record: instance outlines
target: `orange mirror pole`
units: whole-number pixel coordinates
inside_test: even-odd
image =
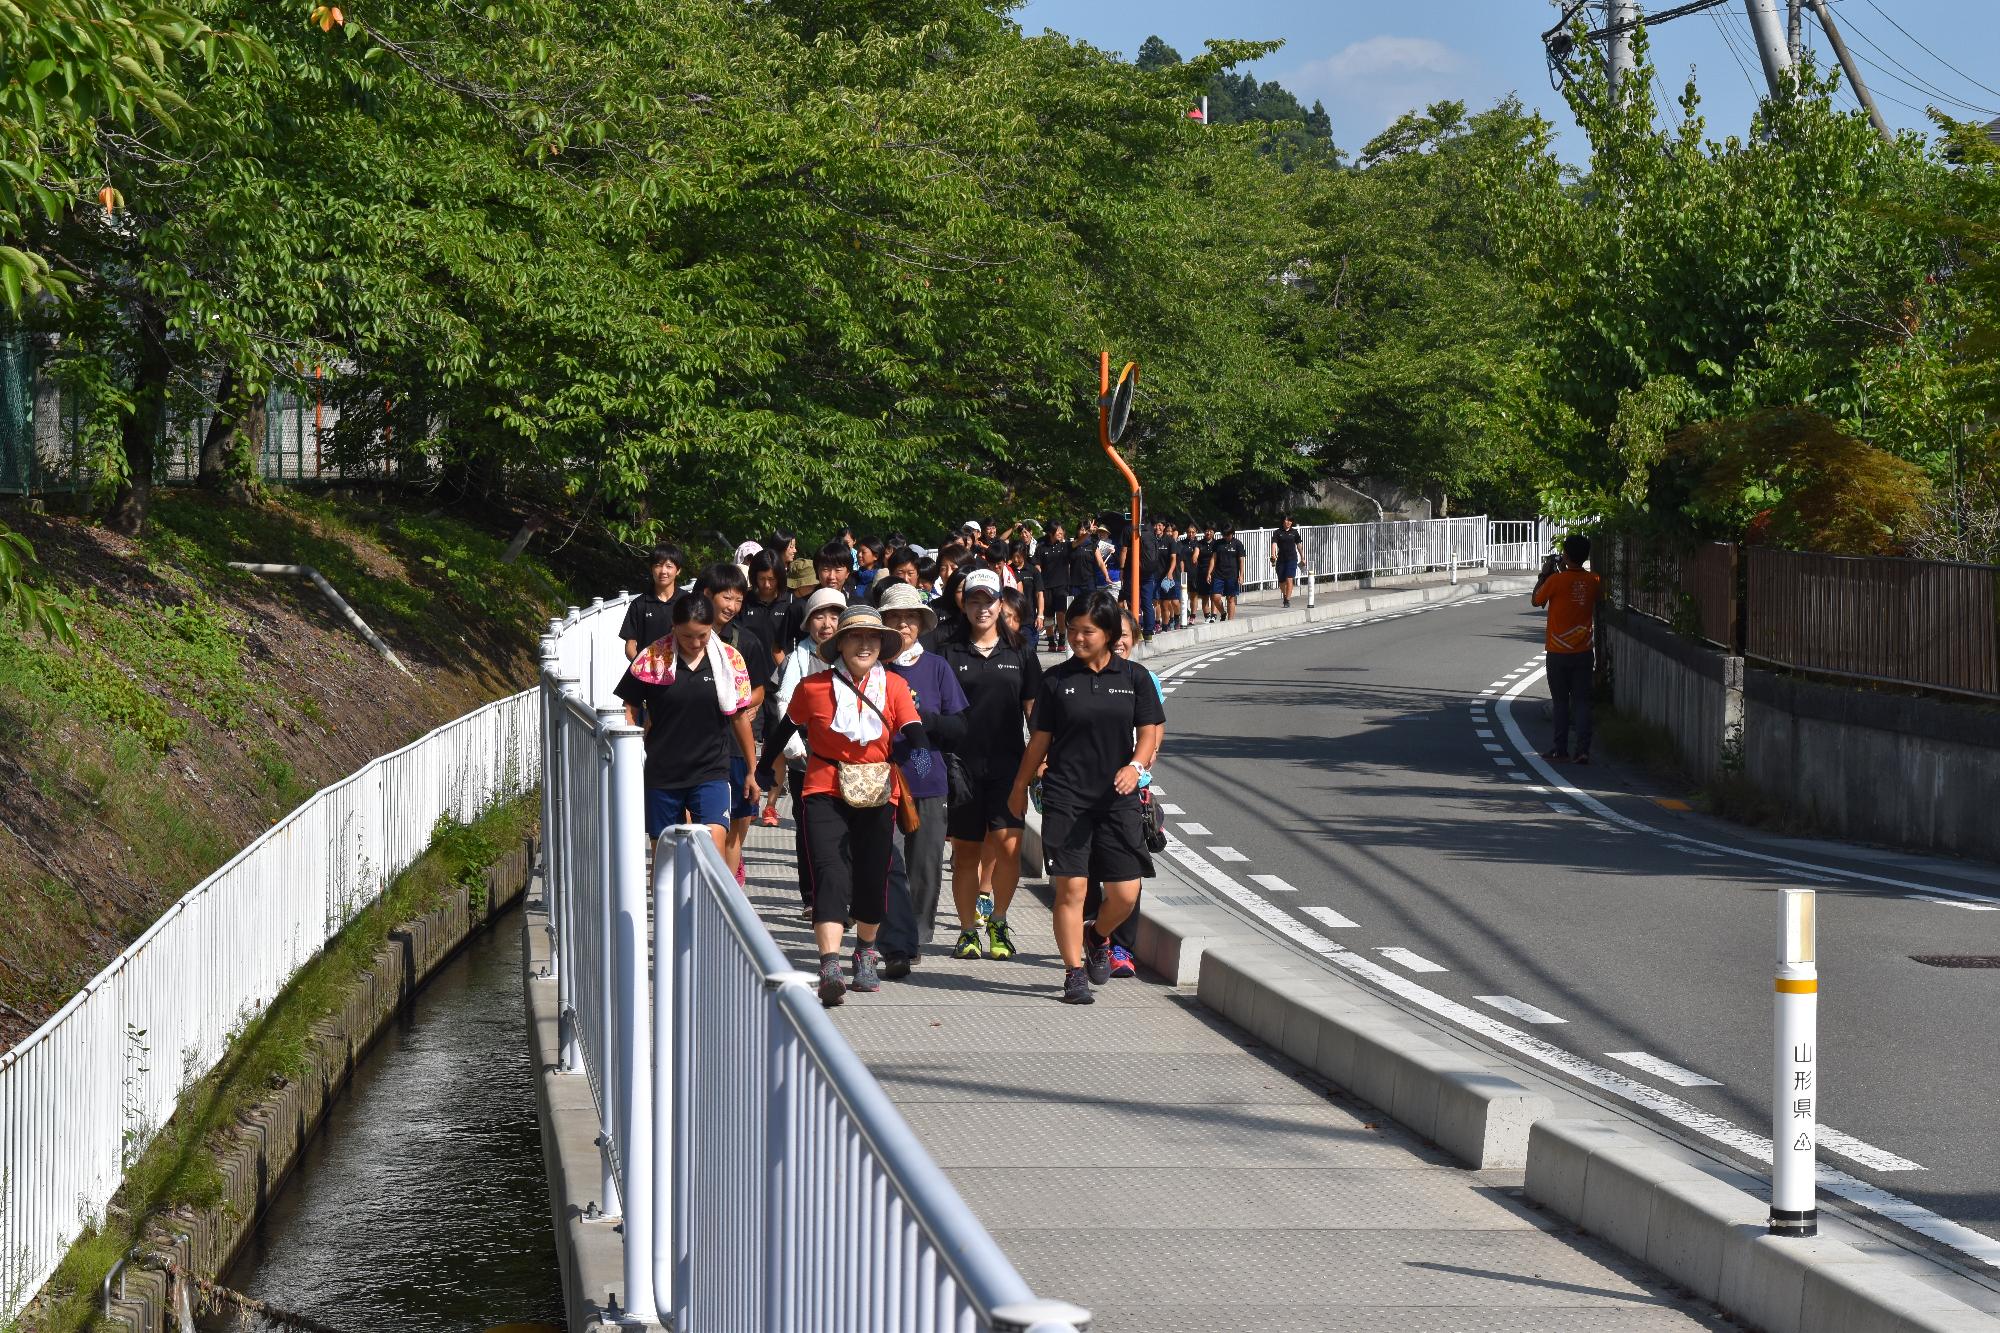
[[[1135,473],[1115,448],[1109,434],[1109,422],[1112,399],[1109,356],[1107,351],[1100,353],[1100,441],[1103,449],[1130,487],[1131,525],[1122,578],[1127,600],[1134,618],[1143,624],[1143,612],[1140,599],[1139,578],[1139,559],[1143,502],[1141,485]]]

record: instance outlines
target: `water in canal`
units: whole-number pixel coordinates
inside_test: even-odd
[[[514,1321],[562,1322],[562,1304],[523,1015],[520,915],[511,911],[471,942],[418,994],[412,1010],[374,1046],[225,1283],[260,1300],[345,1331],[424,1330],[428,1333],[471,1333]],[[227,1326],[248,1333],[252,1320]]]

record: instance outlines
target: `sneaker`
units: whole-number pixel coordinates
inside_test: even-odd
[[[1136,977],[1136,967],[1133,957],[1123,946],[1114,943],[1111,947],[1109,975],[1113,978]]]
[[[983,892],[977,896],[976,913],[981,920],[990,920],[994,905],[994,899],[991,893]]]
[[[740,862],[735,869],[735,877],[739,887],[747,890],[747,877],[745,865]]]
[[[987,929],[988,937],[987,956],[995,960],[1002,961],[1012,959],[1017,953],[1008,924],[1004,918],[995,918],[989,921]]]
[[[978,959],[983,956],[977,928],[961,930],[951,956],[957,959]]]
[[[780,826],[780,819],[776,806],[765,806],[759,818],[760,825],[767,828],[775,828]]]
[[[820,964],[817,994],[825,1008],[836,1007],[844,1002],[846,987],[842,979],[838,959],[828,959]]]
[[[878,968],[880,956],[873,946],[857,946],[853,955],[853,977],[850,987],[854,991],[867,993],[879,990],[881,980]]]
[[[1571,757],[1564,749],[1553,749],[1542,753],[1542,757],[1552,762],[1568,762]]]
[[[885,980],[899,980],[907,977],[912,969],[913,959],[906,955],[896,954],[885,954],[880,969],[880,977]]]
[[[1063,1003],[1078,1005],[1094,1004],[1094,994],[1084,969],[1066,969],[1062,992],[1060,998]]]
[[[1588,751],[1580,750],[1573,757],[1573,762],[1578,765],[1583,765],[1588,766],[1591,762],[1591,758]]]
[[[1086,971],[1091,984],[1100,986],[1108,983],[1110,976],[1110,948],[1108,940],[1097,934],[1093,924],[1085,923]]]

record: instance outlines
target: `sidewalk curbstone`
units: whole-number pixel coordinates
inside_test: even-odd
[[[1195,993],[1202,1004],[1336,1086],[1346,1090],[1475,1169],[1518,1168],[1526,1161],[1530,1125],[1551,1113],[1551,1103],[1476,1056],[1432,1043],[1395,1009],[1366,1000],[1356,1004],[1350,984],[1292,964],[1289,952],[1254,936],[1236,935],[1213,940],[1200,954]]]
[[[1526,1180],[1527,1197],[1656,1269],[1755,1328],[1779,1333],[1994,1333],[2000,1322],[1891,1265],[1830,1237],[1784,1238],[1769,1235],[1767,1202],[1714,1177],[1697,1165],[1649,1148],[1600,1121],[1544,1119],[1530,1130]]]

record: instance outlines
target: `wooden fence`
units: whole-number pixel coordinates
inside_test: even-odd
[[[1614,541],[1608,573],[1614,599],[1632,611],[1665,621],[1682,634],[1707,640],[1734,654],[1800,671],[2000,699],[2000,567],[1883,557],[1850,557],[1723,543],[1671,545],[1622,536]]]

